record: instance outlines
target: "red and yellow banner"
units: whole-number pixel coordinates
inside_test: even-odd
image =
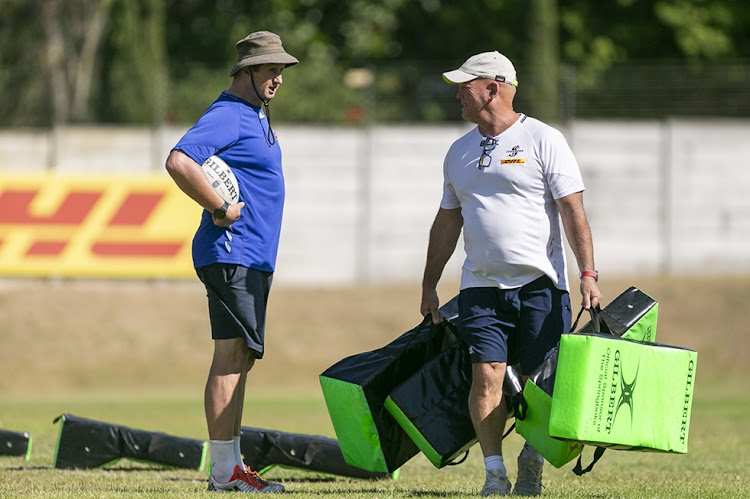
[[[118,176],[101,174],[93,176],[38,175],[31,177],[12,174],[0,174],[0,275],[9,276],[122,277],[181,277],[194,276],[191,257],[191,241],[199,220],[201,208],[177,188],[169,177],[162,175]]]

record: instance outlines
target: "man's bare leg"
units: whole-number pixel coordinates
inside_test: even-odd
[[[472,385],[469,397],[469,405],[472,422],[485,459],[486,480],[480,495],[504,495],[510,492],[510,483],[507,478],[504,464],[502,458],[502,436],[507,418],[507,411],[503,402],[502,388],[506,367],[505,363],[491,362],[493,363],[473,363],[472,368]]]

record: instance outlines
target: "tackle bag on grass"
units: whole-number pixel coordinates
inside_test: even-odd
[[[78,417],[65,413],[53,421],[61,423],[53,463],[54,468],[87,468],[100,467],[111,464],[121,459],[126,458],[176,467],[202,470],[206,460],[207,443],[197,439],[178,437],[159,432],[150,432]]]
[[[0,455],[25,457],[24,458],[29,461],[32,443],[32,438],[28,433],[22,432],[16,432],[5,430],[0,430]]]
[[[349,464],[371,472],[390,473],[396,470],[420,451],[417,446],[384,406],[385,400],[392,390],[410,377],[424,365],[456,342],[457,338],[448,328],[445,321],[438,325],[432,325],[429,315],[422,323],[400,336],[384,347],[344,358],[318,376],[328,411],[345,460]],[[443,317],[448,318],[455,316],[457,308],[457,297],[440,308]]]
[[[549,433],[549,424],[558,362],[559,344],[538,368],[531,374],[524,387],[523,396],[528,408],[525,419],[516,421],[516,431],[552,465],[559,468],[579,456],[583,449],[583,442],[567,441],[551,437]],[[630,287],[616,298],[602,310],[591,310],[592,320],[583,325],[579,332],[600,332],[636,340],[647,340],[651,341],[655,338],[658,315],[658,302],[635,287]],[[573,324],[572,331],[577,326]]]
[[[686,453],[688,449],[688,436],[698,353],[692,350],[668,345],[635,341],[599,334],[585,334],[566,335],[561,339],[549,423],[549,434],[554,437],[620,450],[638,450]]]
[[[262,474],[276,466],[300,469],[349,477],[369,479],[396,478],[396,473],[375,473],[366,471],[350,465],[345,462],[338,442],[334,439],[322,436],[316,436],[292,433],[249,427],[242,427],[240,444],[245,463],[252,469]]]

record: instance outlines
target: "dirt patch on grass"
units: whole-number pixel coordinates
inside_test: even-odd
[[[77,281],[5,281],[0,287],[0,309],[3,319],[0,328],[0,392],[53,392],[61,390],[131,390],[200,389],[206,377],[212,346],[209,335],[204,289],[197,280],[181,282]],[[276,287],[271,294],[267,335],[267,354],[253,374],[252,383],[271,389],[298,390],[318,390],[317,375],[342,357],[384,345],[419,322],[419,287],[415,286],[367,286],[327,289]],[[707,373],[748,372],[750,361],[747,336],[750,319],[750,277],[733,279],[673,278],[645,278],[602,281],[606,304],[632,284],[660,301],[657,341],[691,348],[699,351],[699,370]],[[445,301],[457,293],[457,286],[448,284],[441,287],[441,296]],[[574,305],[580,301],[577,293],[573,293]]]

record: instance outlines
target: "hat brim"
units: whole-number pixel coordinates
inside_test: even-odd
[[[459,69],[447,72],[442,75],[444,80],[449,83],[453,84],[464,83],[478,78],[479,76],[467,73]]]
[[[230,76],[234,76],[238,71],[245,67],[266,64],[284,64],[287,68],[296,64],[299,62],[296,58],[285,52],[282,51],[273,53],[250,56],[237,61],[230,71]]]

